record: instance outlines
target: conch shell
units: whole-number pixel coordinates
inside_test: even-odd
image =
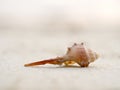
[[[58,57],[51,59],[44,60],[31,63],[30,63],[23,65],[27,67],[30,66],[40,65],[49,64],[53,64],[60,65],[65,64],[65,66],[68,66],[76,63],[80,65],[82,67],[88,67],[90,63],[96,61],[94,60],[98,59],[98,54],[90,49],[84,46],[84,43],[79,44],[75,43],[74,44],[73,46],[68,48],[67,52],[64,56]]]

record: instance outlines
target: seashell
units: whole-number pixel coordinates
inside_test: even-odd
[[[64,56],[58,57],[51,59],[44,60],[30,63],[24,65],[25,67],[39,65],[49,64],[60,65],[64,64],[66,66],[72,65],[76,63],[82,67],[88,67],[90,63],[95,61],[99,57],[97,53],[86,47],[85,47],[84,43],[79,44],[75,43],[74,42],[73,46],[68,48],[67,52]]]

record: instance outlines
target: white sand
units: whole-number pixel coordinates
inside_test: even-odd
[[[59,31],[55,32],[49,31],[45,32],[37,30],[32,31],[22,30],[1,30],[0,33],[0,90],[120,90],[120,42],[119,37],[120,39],[120,34],[119,30],[86,30],[74,32],[72,33],[68,31]],[[84,68],[72,67],[68,68],[51,65],[48,65],[36,67],[24,67],[23,65],[26,63],[30,62],[49,58],[64,55],[67,47],[72,45],[75,42],[79,42],[83,41],[90,47],[94,50],[98,52],[101,56],[97,61],[91,64],[88,68]]]

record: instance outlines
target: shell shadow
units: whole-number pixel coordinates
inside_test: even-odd
[[[90,68],[94,68],[95,66],[82,67],[75,65],[71,65],[67,66],[56,66],[58,67],[54,66],[33,66],[29,68],[43,69],[52,69],[65,68],[63,69],[67,68],[65,69],[76,68],[82,69],[85,68],[83,69]]]

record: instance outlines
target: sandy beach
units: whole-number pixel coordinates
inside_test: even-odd
[[[61,30],[61,33],[55,33],[55,35],[46,35],[42,34],[37,31],[32,32],[28,31],[29,32],[19,31],[20,32],[9,30],[8,30],[1,31],[0,36],[0,68],[1,75],[0,76],[0,88],[3,90],[27,90],[25,89],[34,90],[52,90],[50,89],[59,90],[69,90],[74,90],[74,89],[78,90],[82,89],[83,90],[119,90],[120,88],[120,83],[119,85],[120,79],[119,80],[120,72],[120,59],[120,55],[119,44],[120,46],[119,38],[119,34],[120,36],[119,30],[117,31],[105,31],[81,31],[78,32],[73,34],[69,33],[63,33]],[[86,45],[94,50],[100,54],[100,58],[89,66],[88,68],[72,67],[67,68],[58,66],[56,65],[47,65],[35,67],[24,67],[23,65],[26,63],[41,60],[55,57],[64,55],[66,53],[67,47],[71,46],[74,42],[78,42],[79,43],[83,41]]]
[[[66,0],[62,0],[58,2],[54,0],[52,0],[49,2],[43,1],[39,1],[25,0],[23,1],[11,0],[7,1],[0,1],[0,90],[120,90],[120,30],[120,5],[119,7],[120,2],[115,0],[94,0],[90,1],[88,0],[72,1]],[[74,43],[80,43],[84,42],[85,45],[95,51],[100,55],[99,59],[94,62],[90,64],[90,66],[86,68],[82,68],[77,66],[71,67],[66,67],[55,65],[44,65],[33,67],[24,67],[24,64],[27,63],[46,59],[64,55],[67,51],[67,47],[69,47]]]

